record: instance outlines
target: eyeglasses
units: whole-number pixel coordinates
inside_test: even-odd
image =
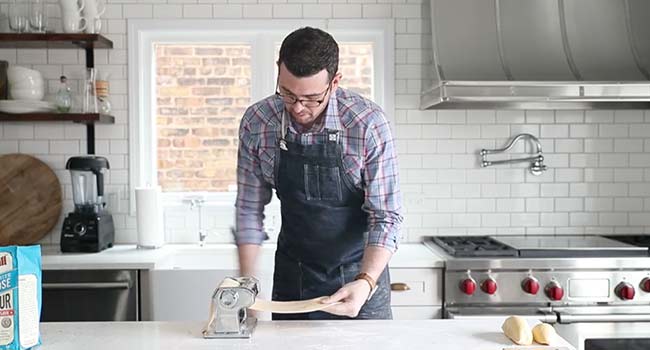
[[[294,103],[300,102],[303,107],[310,108],[314,108],[319,106],[325,101],[325,97],[330,90],[332,85],[332,81],[330,81],[328,85],[327,89],[317,95],[323,96],[319,99],[298,99],[295,95],[289,94],[283,94],[279,92],[277,82],[276,85],[276,90],[275,94],[282,99],[284,103],[291,105],[296,104]]]

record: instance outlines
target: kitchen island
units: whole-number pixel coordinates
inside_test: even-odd
[[[295,349],[319,349],[356,350],[405,349],[409,350],[422,349],[432,350],[443,349],[476,350],[480,349],[499,350],[514,346],[503,334],[500,328],[502,321],[488,320],[440,320],[394,321],[377,320],[361,321],[260,321],[251,339],[203,339],[201,334],[202,322],[125,322],[41,323],[42,349],[53,350],[115,350],[136,349],[140,350],[159,349],[193,349],[202,350],[259,349],[263,350],[276,349],[290,350]],[[556,346],[544,348],[550,350],[563,345],[573,350],[563,339],[559,339]]]

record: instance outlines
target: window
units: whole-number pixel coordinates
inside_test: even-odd
[[[339,70],[342,74],[343,78],[341,81],[340,86],[358,93],[374,101],[376,100],[374,92],[375,83],[374,64],[374,57],[373,42],[348,42],[339,41]],[[275,48],[275,58],[279,57],[280,47],[281,43],[278,43]],[[277,77],[277,65],[275,71],[275,77]]]
[[[251,46],[247,44],[200,44],[154,43],[155,59],[156,132],[157,180],[164,192],[224,192],[236,190],[237,135],[239,122],[247,106],[251,104]]]
[[[356,92],[375,101],[374,88],[373,44],[365,42],[355,43],[344,42],[339,45],[339,70],[342,74],[343,78],[341,86]]]
[[[276,62],[281,40],[292,30],[307,25],[323,28],[332,34],[339,43],[341,52],[340,67],[343,77],[341,85],[369,97],[382,106],[392,119],[393,51],[392,21],[361,20],[357,21],[311,21],[307,23],[292,21],[247,21],[209,20],[176,21],[172,30],[163,20],[135,20],[129,22],[129,77],[131,94],[129,100],[130,136],[130,186],[132,190],[137,186],[156,184],[162,186],[166,203],[179,202],[190,195],[199,195],[213,203],[220,203],[232,207],[236,190],[236,162],[239,122],[247,106],[256,101],[273,94],[277,72]],[[131,200],[131,210],[136,204]]]
[[[153,43],[155,75],[155,94],[157,181],[164,192],[226,192],[236,190],[236,167],[238,126],[245,109],[253,102],[251,98],[251,48],[250,44]],[[351,43],[345,42],[340,44],[340,70],[344,77],[342,85],[373,100],[373,58],[372,43]],[[275,51],[275,57],[279,57],[279,42]]]

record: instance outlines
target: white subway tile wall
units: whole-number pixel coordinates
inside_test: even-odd
[[[650,233],[650,111],[637,110],[603,111],[419,110],[419,94],[432,78],[429,3],[421,0],[149,0],[145,4],[134,0],[108,0],[101,29],[114,43],[114,50],[95,50],[96,67],[102,72],[110,74],[111,96],[116,121],[115,125],[97,125],[96,153],[108,157],[111,167],[106,184],[107,201],[114,215],[118,243],[136,242],[136,219],[129,214],[128,176],[127,53],[127,19],[132,18],[294,19],[373,18],[395,19],[395,113],[392,117],[399,154],[405,219],[402,241],[415,242],[428,235],[465,234],[545,234]],[[72,208],[70,177],[64,166],[67,158],[85,152],[85,127],[73,124],[0,122],[0,154],[16,152],[29,153],[43,160],[55,170],[64,188],[64,214]],[[39,69],[48,81],[49,93],[55,93],[60,74],[67,75],[78,95],[85,59],[82,50],[0,49],[0,59]],[[482,148],[502,148],[514,134],[530,133],[540,138],[548,170],[539,177],[531,176],[524,163],[481,168],[478,153]],[[200,213],[188,207],[165,207],[166,239],[170,242],[197,242]],[[231,242],[230,228],[234,213],[232,202],[222,206],[206,205],[201,210],[201,228],[208,233],[208,242]],[[265,222],[272,240],[276,238],[280,220],[276,202],[269,211]],[[531,147],[520,143],[507,155],[489,155],[494,159],[523,156]],[[60,9],[51,3],[52,26],[60,32]],[[59,225],[42,243],[58,243]],[[6,14],[7,0],[0,2],[0,10]],[[5,16],[0,29],[8,30]]]

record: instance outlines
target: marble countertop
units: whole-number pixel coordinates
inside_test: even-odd
[[[295,349],[331,349],[344,350],[417,349],[474,350],[483,349],[498,350],[511,348],[514,344],[502,334],[500,328],[502,320],[434,320],[400,321],[375,320],[369,321],[260,321],[250,339],[203,339],[200,332],[203,326],[201,322],[125,322],[41,323],[42,348],[50,350],[72,350],[89,348],[94,350],[135,349],[143,350],[154,349],[203,349],[207,350],[276,349],[290,350]],[[566,349],[559,346],[565,346],[569,349],[575,349],[560,337],[557,343],[550,347],[537,347],[533,349]]]
[[[166,261],[176,253],[180,251],[191,254],[208,254],[213,255],[212,264],[220,269],[237,269],[237,253],[235,244],[210,244],[200,247],[196,244],[169,244],[157,249],[139,249],[134,245],[118,245],[98,253],[61,253],[58,245],[42,246],[42,270],[103,269],[152,269],[164,267]],[[445,259],[422,244],[413,243],[411,244],[401,244],[397,252],[390,261],[391,268],[443,268]],[[261,260],[272,262],[276,244],[263,245]]]
[[[170,247],[164,247],[160,249],[137,249],[135,245],[117,245],[113,247],[97,253],[61,253],[58,245],[42,245],[42,270],[49,270],[93,269],[154,269],[156,263],[170,254]]]

